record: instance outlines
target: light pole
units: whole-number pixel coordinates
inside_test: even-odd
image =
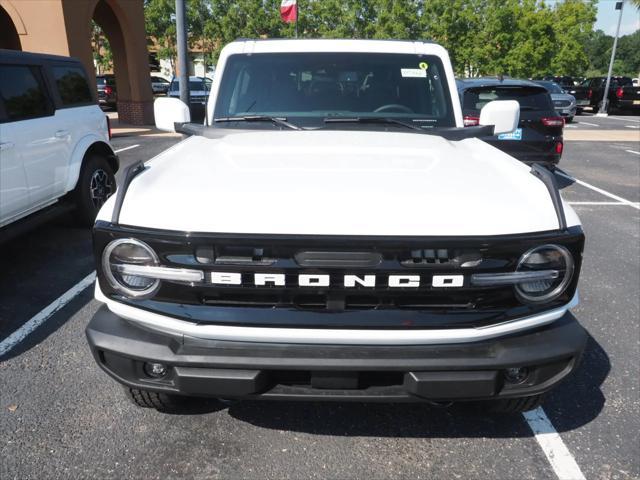
[[[599,111],[597,114],[599,116],[607,116],[608,104],[608,98],[611,78],[617,45],[621,22],[624,2],[622,1],[617,1],[614,9],[619,10],[619,15],[616,32],[612,49],[612,52],[606,82],[602,100]]]
[[[189,100],[190,95],[189,86],[188,64],[187,53],[187,39],[186,16],[185,0],[175,0],[176,14],[177,49],[179,76],[178,74],[180,100],[188,106],[190,105]]]

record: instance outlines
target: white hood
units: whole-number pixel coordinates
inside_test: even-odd
[[[148,169],[133,180],[127,192],[120,216],[120,224],[180,231],[271,234],[460,236],[510,234],[554,230],[558,228],[557,216],[545,185],[530,173],[530,168],[478,139],[451,142],[437,136],[401,132],[321,131],[262,131],[235,133],[218,140],[194,136],[147,162]],[[99,217],[109,220],[110,201]]]

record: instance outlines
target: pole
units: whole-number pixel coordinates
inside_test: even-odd
[[[598,114],[603,116],[607,115],[608,103],[608,98],[611,78],[617,45],[621,22],[624,2],[622,1],[617,1],[615,7],[619,12],[619,16],[617,24],[616,34],[614,40],[610,62],[608,70],[607,78],[602,101]]]
[[[190,95],[189,88],[189,82],[187,50],[186,8],[185,7],[185,0],[175,0],[176,14],[177,49],[178,58],[179,82],[179,86],[180,100],[188,106],[190,105],[189,100]]]
[[[297,0],[295,6],[296,10],[296,14],[295,29],[295,38],[298,38],[298,32],[299,14],[298,4]]]

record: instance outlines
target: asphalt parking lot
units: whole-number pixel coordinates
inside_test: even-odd
[[[315,403],[269,403],[247,402],[225,405],[212,401],[196,401],[178,415],[136,408],[126,400],[118,385],[99,370],[91,356],[84,335],[85,326],[98,307],[91,288],[80,288],[90,283],[93,264],[89,231],[74,227],[72,215],[61,216],[1,246],[0,255],[0,348],[12,347],[0,357],[0,478],[309,478],[466,478],[530,479],[579,478],[620,480],[640,478],[640,300],[640,132],[624,141],[568,140],[558,174],[563,196],[579,213],[588,239],[580,285],[581,303],[573,312],[591,336],[580,370],[550,394],[543,408],[553,428],[534,437],[531,421],[520,415],[496,415],[463,405],[440,409],[419,404],[404,405]],[[123,165],[154,156],[180,139],[176,137],[131,134],[113,139]],[[573,130],[636,132],[640,116],[602,117],[583,116],[567,127]],[[68,303],[48,317],[59,298],[71,289]],[[45,321],[31,333],[27,328],[33,319]]]

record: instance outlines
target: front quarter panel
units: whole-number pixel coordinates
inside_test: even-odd
[[[68,169],[67,184],[65,188],[65,193],[74,189],[78,180],[83,160],[87,151],[93,144],[100,143],[105,144],[111,151],[113,154],[113,150],[106,137],[95,133],[89,133],[81,138],[75,147],[70,158]]]

